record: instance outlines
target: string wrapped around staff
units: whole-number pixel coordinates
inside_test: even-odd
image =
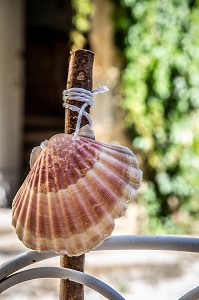
[[[94,103],[94,95],[96,94],[103,93],[109,91],[109,89],[105,86],[101,86],[97,89],[92,91],[87,90],[83,88],[76,88],[76,87],[68,89],[63,91],[63,102],[64,100],[63,106],[73,111],[77,111],[79,113],[77,121],[76,128],[73,139],[78,139],[81,124],[82,116],[85,116],[89,123],[89,125],[92,129],[92,119],[90,115],[85,110],[87,106],[88,106],[92,107]],[[74,105],[67,103],[67,99],[69,100],[73,100],[77,101],[82,102],[84,103],[81,108],[78,107]]]

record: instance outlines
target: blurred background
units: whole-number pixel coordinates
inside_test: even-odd
[[[199,0],[73,0],[0,0],[0,208],[1,253],[7,253],[8,249],[15,241],[13,230],[9,225],[11,216],[10,207],[15,194],[29,170],[29,157],[31,149],[58,132],[64,132],[64,110],[62,106],[62,91],[66,85],[70,49],[84,48],[92,50],[95,54],[95,60],[93,74],[93,89],[97,88],[99,84],[108,86],[110,92],[96,96],[92,114],[96,139],[101,141],[125,145],[131,148],[136,155],[144,175],[142,187],[136,200],[129,208],[127,215],[117,222],[116,233],[129,234],[180,234],[197,235],[199,231],[199,67]],[[159,294],[158,298],[154,296],[150,299],[164,299]],[[16,253],[23,250],[16,245]],[[178,271],[175,276],[183,273],[183,269]],[[152,289],[157,282],[153,278]],[[121,290],[127,290],[121,282]],[[194,256],[190,258],[196,266]],[[172,275],[168,272],[167,281]],[[165,299],[177,299],[170,296]],[[196,267],[197,276],[199,271]]]

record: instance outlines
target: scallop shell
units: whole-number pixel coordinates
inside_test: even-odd
[[[142,176],[142,172],[139,170],[136,158],[132,152],[126,147],[106,144],[84,137],[75,140],[72,135],[64,134],[57,134],[50,139],[39,155],[30,172],[15,197],[13,204],[13,216],[12,223],[20,240],[29,248],[39,251],[52,251],[58,253],[65,253],[70,256],[77,256],[89,251],[97,246],[107,237],[111,234],[114,228],[114,220],[124,215],[128,202],[133,199],[137,190],[140,186]]]

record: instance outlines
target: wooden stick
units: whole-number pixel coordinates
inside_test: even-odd
[[[68,76],[67,84],[67,88],[76,87],[82,88],[92,91],[92,73],[94,57],[94,53],[90,51],[86,50],[76,50],[71,52]],[[80,284],[66,280],[61,280],[60,285],[60,300],[84,300],[84,287]],[[85,254],[77,257],[69,257],[66,255],[60,257],[60,266],[66,268],[74,269],[80,271],[84,271]],[[70,110],[66,108],[65,121],[65,133],[71,134],[75,132],[78,113]],[[83,103],[73,100],[67,100],[67,104],[68,103],[81,107]],[[87,119],[83,115],[81,123],[81,127],[88,123]],[[90,109],[88,106],[86,110],[89,114]]]
[[[94,57],[94,53],[88,50],[77,50],[75,51],[71,51],[71,52],[68,76],[67,87],[68,89],[74,87],[83,88],[92,91],[92,73]],[[78,116],[78,112],[74,112],[68,109],[66,109],[65,126],[65,133],[69,133],[70,134],[75,132],[77,118]],[[67,102],[76,106],[81,107],[83,103],[73,100],[67,101]],[[82,118],[81,127],[87,124],[88,123],[87,119],[83,116]],[[86,110],[89,114],[89,107],[88,106]]]

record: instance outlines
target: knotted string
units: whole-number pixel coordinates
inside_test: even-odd
[[[79,135],[82,117],[83,116],[85,116],[88,121],[90,127],[92,128],[92,119],[90,115],[90,114],[85,111],[86,107],[88,106],[92,107],[94,103],[94,95],[96,94],[103,93],[109,90],[106,86],[100,86],[98,89],[91,91],[81,88],[76,88],[76,87],[68,89],[63,91],[63,102],[64,100],[63,106],[73,111],[77,111],[79,113],[78,116],[75,133],[73,139],[77,139]],[[85,103],[80,107],[67,103],[67,99],[69,100],[73,100],[83,102]]]

